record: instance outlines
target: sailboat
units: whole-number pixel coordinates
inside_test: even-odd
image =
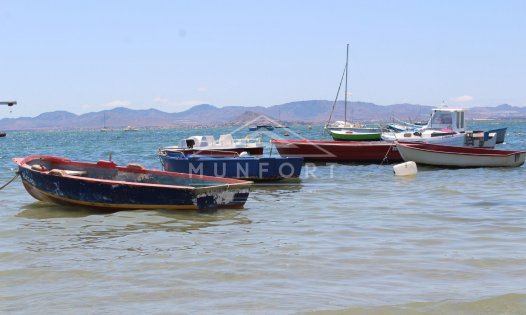
[[[334,140],[359,141],[366,141],[381,140],[381,136],[382,132],[381,128],[371,127],[367,127],[366,125],[359,123],[355,123],[347,121],[347,108],[348,64],[348,59],[349,43],[347,46],[346,63],[338,89],[329,120],[325,127],[330,133]],[[344,121],[336,121],[333,123],[330,122],[332,117],[344,77],[345,77],[345,102]]]
[[[107,132],[112,130],[108,128],[106,126],[106,113],[104,113],[103,120],[103,128],[100,129],[101,132]]]

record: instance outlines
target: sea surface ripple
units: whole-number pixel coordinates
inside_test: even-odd
[[[391,165],[307,164],[299,180],[255,186],[244,209],[205,212],[147,211],[94,212],[87,209],[59,206],[34,200],[17,180],[0,192],[0,312],[12,314],[99,314],[103,313],[164,314],[206,313],[241,314],[526,314],[526,167],[508,168],[446,169],[420,166],[416,177],[396,177]],[[12,178],[16,169],[10,158],[36,154],[56,155],[86,162],[111,158],[119,164],[140,163],[150,168],[161,168],[156,151],[161,146],[176,145],[183,136],[228,133],[226,128],[209,129],[155,129],[132,132],[66,131],[10,132],[0,142],[0,185]],[[501,148],[525,149],[526,122],[491,123],[486,121],[476,127],[486,129],[508,126],[507,142]],[[293,126],[290,137],[327,138],[320,126]],[[268,135],[261,136],[268,142]]]

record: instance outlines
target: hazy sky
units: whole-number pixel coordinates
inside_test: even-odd
[[[152,108],[170,112],[180,111],[197,104],[267,106],[301,100],[334,99],[345,61],[346,43],[350,44],[349,88],[351,101],[366,101],[384,105],[404,102],[427,105],[438,105],[444,100],[451,106],[493,106],[504,103],[526,107],[526,1],[461,1],[370,1],[218,1],[44,1],[0,1],[0,100],[17,100],[18,104],[11,112],[5,107],[0,107],[0,117],[35,116],[46,111],[65,110],[78,114],[121,106],[137,109]]]

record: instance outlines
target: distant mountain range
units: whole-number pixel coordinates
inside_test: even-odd
[[[0,120],[0,130],[53,130],[82,129],[119,128],[130,126],[138,128],[155,127],[167,128],[209,126],[234,125],[263,122],[263,115],[273,120],[289,124],[294,123],[324,123],[328,121],[334,103],[326,100],[310,100],[294,102],[266,107],[259,106],[255,107],[234,106],[218,107],[207,104],[197,105],[185,111],[176,113],[168,113],[154,109],[140,110],[134,110],[122,107],[79,115],[64,111],[46,112],[35,117],[5,118]],[[434,107],[430,106],[410,104],[396,104],[383,106],[365,102],[349,102],[347,109],[347,120],[352,121],[381,122],[388,122],[394,118],[406,121],[415,121],[426,120]],[[492,107],[479,107],[469,108],[466,114],[466,119],[526,119],[526,107],[518,107],[505,104]],[[344,103],[341,101],[336,104],[332,120],[343,120],[344,114]]]

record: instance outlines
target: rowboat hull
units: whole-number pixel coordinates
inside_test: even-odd
[[[271,142],[276,148],[282,157],[303,157],[305,161],[320,162],[346,162],[350,163],[354,162],[363,163],[391,163],[403,161],[399,154],[394,143],[379,141],[328,141],[306,140],[272,140]]]
[[[438,166],[455,167],[518,167],[525,163],[526,151],[498,150],[485,148],[465,147],[450,146],[421,143],[403,143],[397,142],[396,147],[405,161],[413,161],[419,164]]]
[[[18,165],[23,184],[30,195],[39,200],[65,205],[80,206],[103,210],[167,209],[172,210],[193,210],[223,208],[242,208],[248,197],[251,182],[228,179],[218,179],[212,177],[147,170],[136,166],[120,167],[111,162],[100,160],[97,164],[77,162],[55,157],[41,156],[32,156],[21,159],[14,159]]]
[[[170,172],[174,172],[233,178],[258,181],[265,180],[279,180],[299,177],[302,169],[303,158],[299,157],[265,157],[259,158],[251,156],[243,157],[219,157],[197,156],[188,156],[164,154],[159,155],[163,169]]]

